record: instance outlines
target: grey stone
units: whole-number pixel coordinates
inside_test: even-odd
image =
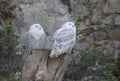
[[[89,43],[87,42],[88,43],[84,42],[86,43],[79,43],[79,50],[85,50],[89,48]]]
[[[114,47],[118,49],[120,48],[120,41],[113,41]],[[120,51],[120,50],[119,49],[119,51]]]
[[[89,12],[86,6],[82,5],[81,5],[78,10],[81,10],[79,12],[81,13],[79,15],[82,17],[86,16],[90,13]]]
[[[112,24],[113,20],[113,16],[109,16],[105,18],[102,22],[104,24]]]
[[[100,1],[102,0],[90,0],[90,3],[94,4],[95,3]]]
[[[95,30],[98,30],[99,28],[99,26],[98,25],[94,25],[91,27]]]
[[[72,18],[78,18],[78,16],[81,17],[88,16],[90,12],[89,11],[87,7],[85,5],[79,4],[79,1],[77,0],[75,1],[71,1],[72,9],[72,13],[70,14],[74,17]]]
[[[86,19],[85,23],[87,26],[90,25],[90,20],[88,19]]]
[[[79,28],[77,29],[80,31],[90,28],[83,23],[81,23]]]
[[[100,28],[105,28],[106,26],[106,25],[102,23],[101,25],[100,23]]]
[[[67,6],[63,5],[60,1],[61,0],[46,0],[47,7],[48,11],[48,13],[50,13],[58,15],[63,15],[67,14]]]
[[[112,40],[116,41],[120,41],[120,29],[116,27],[116,28],[109,31],[110,32],[109,35],[110,36]]]
[[[0,24],[0,31],[3,31],[3,28]]]
[[[120,13],[120,0],[108,0],[108,1],[104,7],[103,10],[103,12],[108,14],[111,13]]]
[[[99,11],[95,13],[91,18],[91,23],[95,24],[99,24],[101,21],[102,20],[101,11]]]
[[[7,2],[10,0],[0,0],[0,3]]]
[[[115,25],[120,25],[120,16],[116,16],[118,17],[115,17],[114,21],[115,19]]]
[[[119,56],[120,50],[116,49],[115,48],[114,53],[113,59],[117,60]]]

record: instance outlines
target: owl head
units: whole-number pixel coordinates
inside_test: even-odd
[[[30,26],[29,30],[34,29],[36,29],[43,30],[42,26],[39,24],[34,24]]]
[[[76,28],[74,27],[76,27],[74,23],[72,22],[68,22],[64,24],[63,27],[65,26],[70,27]]]

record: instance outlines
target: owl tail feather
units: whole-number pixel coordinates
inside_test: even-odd
[[[49,56],[51,58],[55,58],[55,53],[53,49]]]

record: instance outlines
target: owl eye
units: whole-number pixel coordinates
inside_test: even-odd
[[[71,23],[68,24],[71,25]]]
[[[41,29],[41,26],[40,28],[37,24],[35,27]]]
[[[37,25],[34,27],[39,27]]]

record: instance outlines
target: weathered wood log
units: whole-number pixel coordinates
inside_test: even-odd
[[[44,75],[40,74],[42,75],[38,74],[40,73],[41,70],[43,74],[44,71],[46,71],[46,65],[48,57],[48,52],[44,50],[32,50],[31,53],[27,58],[23,67],[22,75],[23,81],[28,81],[32,80],[33,81],[37,79],[35,78],[39,75],[39,77],[42,77],[40,79],[44,78],[42,76]]]
[[[48,76],[48,77],[45,78],[48,78],[49,77],[50,78],[46,81],[62,81],[63,76],[65,72],[65,71],[67,68],[68,63],[71,61],[71,55],[69,54],[64,54],[62,55],[57,58],[52,58],[54,59],[48,58],[48,74],[47,72]]]
[[[48,50],[36,50],[32,51],[32,54],[27,57],[29,58],[27,58],[25,63],[23,67],[23,71],[22,75],[23,81],[62,81],[62,79],[68,64],[71,60],[71,58],[72,58],[70,54],[64,54],[56,58],[50,58],[49,55],[50,51]]]

